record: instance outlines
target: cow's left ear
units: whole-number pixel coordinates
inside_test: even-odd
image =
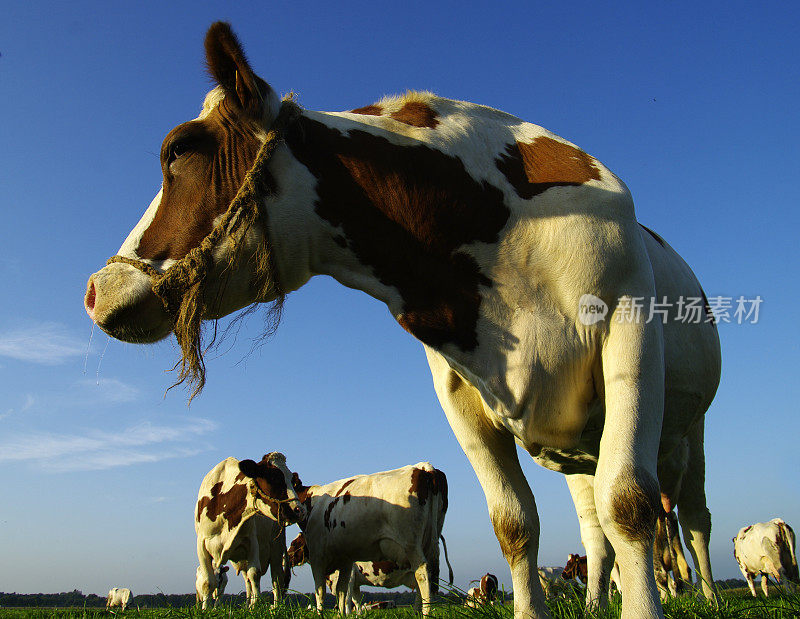
[[[247,476],[253,478],[258,476],[259,470],[259,465],[252,460],[248,459],[239,462],[239,468],[242,473]]]
[[[243,111],[253,118],[260,119],[265,115],[268,95],[271,89],[267,83],[253,72],[240,44],[228,23],[216,21],[208,30],[205,40],[206,59],[209,72],[215,81],[225,90],[226,96],[236,102]]]

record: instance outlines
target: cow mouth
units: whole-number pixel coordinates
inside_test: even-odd
[[[162,302],[151,290],[149,278],[135,269],[126,265],[109,265],[89,278],[83,304],[90,319],[106,333],[116,339],[130,343],[154,343],[168,336],[173,328]]]

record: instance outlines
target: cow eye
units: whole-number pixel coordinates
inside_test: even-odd
[[[173,161],[179,158],[185,154],[189,151],[189,145],[185,142],[179,141],[172,145],[170,152],[170,160]]]

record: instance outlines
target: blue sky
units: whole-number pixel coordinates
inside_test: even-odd
[[[92,327],[81,305],[87,277],[114,253],[158,190],[160,140],[174,125],[194,117],[210,84],[203,70],[202,42],[206,27],[219,18],[232,22],[256,71],[279,92],[296,91],[305,108],[325,110],[351,109],[411,88],[497,107],[556,132],[598,158],[625,180],[634,195],[639,220],[664,236],[692,266],[709,295],[763,297],[758,324],[722,324],[723,377],[706,425],[707,489],[713,518],[712,557],[716,578],[738,577],[729,541],[742,525],[779,516],[800,527],[800,496],[797,469],[799,335],[797,247],[800,77],[797,68],[800,7],[794,3],[560,3],[512,2],[473,7],[462,2],[358,3],[259,3],[259,9],[211,3],[38,3],[5,3],[0,28],[0,110],[3,120],[0,178],[3,224],[0,228],[0,470],[4,484],[0,501],[0,590],[25,592],[73,590],[104,593],[112,586],[130,586],[136,593],[192,591],[196,561],[192,512],[199,482],[224,457],[257,458],[267,451],[282,450],[307,484],[429,460],[449,475],[451,505],[444,528],[459,587],[489,570],[510,586],[510,577],[489,524],[483,494],[436,401],[423,351],[392,319],[382,304],[321,277],[287,298],[283,322],[274,337],[250,353],[262,323],[249,316],[208,362],[208,386],[188,409],[183,389],[169,391],[176,348],[172,340],[144,348],[112,341]],[[567,553],[581,551],[576,517],[563,480],[521,455],[542,519],[540,564],[563,565]],[[292,585],[310,591],[310,569],[302,568]]]

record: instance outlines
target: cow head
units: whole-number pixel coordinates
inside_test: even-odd
[[[244,476],[251,478],[252,482],[251,488],[254,496],[256,508],[265,515],[283,525],[300,522],[306,518],[307,512],[293,485],[296,474],[291,473],[286,466],[285,456],[277,451],[263,456],[262,461],[257,463],[252,460],[243,460],[239,462],[239,469]]]
[[[568,560],[562,572],[562,578],[567,580],[572,579],[578,579],[580,572],[580,563],[581,557],[577,554],[572,553],[568,555]]]
[[[154,282],[173,265],[191,263],[193,254],[186,257],[204,241],[224,216],[237,193],[281,107],[279,99],[269,85],[252,71],[239,43],[227,23],[214,23],[208,31],[205,42],[207,66],[217,86],[206,96],[200,116],[173,128],[163,141],[160,153],[162,187],[121,247],[115,260],[89,278],[84,301],[89,317],[108,334],[123,341],[137,343],[155,342],[167,336],[180,321],[185,308],[180,304],[181,315],[171,310],[154,291]],[[195,309],[196,321],[221,317],[258,301],[272,301],[267,292],[277,288],[264,283],[264,247],[265,231],[260,225],[249,225],[235,243],[225,235],[217,242],[209,242],[210,267],[205,260],[206,277]]]
[[[290,544],[287,552],[291,567],[298,567],[308,562],[309,560],[308,548],[305,535],[301,532]]]

